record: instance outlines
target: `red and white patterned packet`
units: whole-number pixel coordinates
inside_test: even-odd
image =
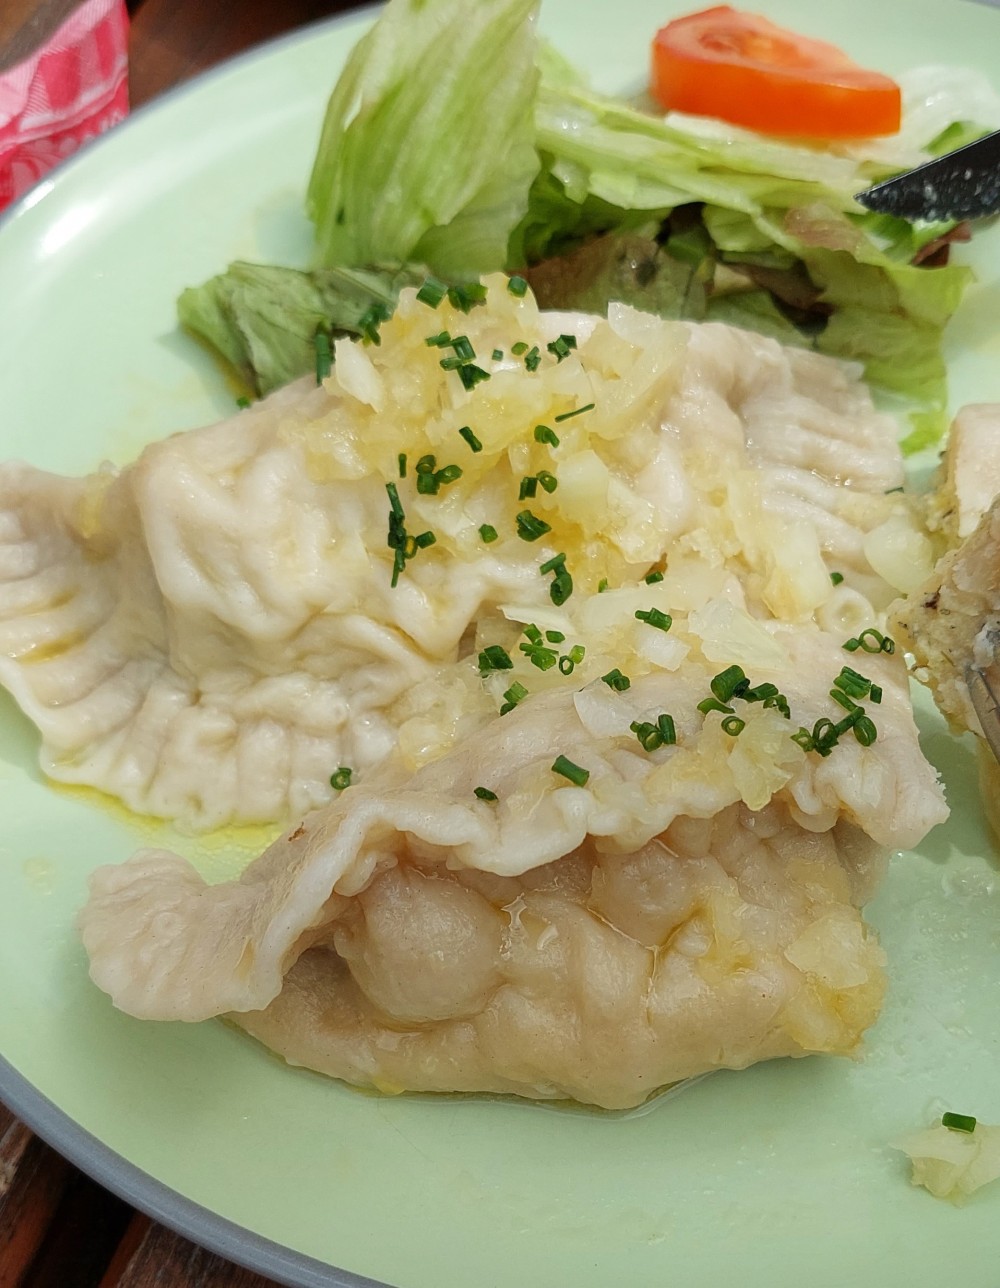
[[[0,76],[0,210],[33,185],[45,173],[89,139],[123,119],[128,111],[127,60],[128,17],[124,0],[85,0],[41,49]]]

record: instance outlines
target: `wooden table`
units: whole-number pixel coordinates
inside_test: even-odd
[[[158,1225],[97,1185],[48,1147],[0,1103],[0,1288],[266,1288],[272,1281],[231,1264]],[[299,26],[354,7],[351,0],[130,0],[130,99],[136,107],[175,84],[248,47]],[[0,0],[0,70],[15,64],[45,40],[75,8],[79,0]]]

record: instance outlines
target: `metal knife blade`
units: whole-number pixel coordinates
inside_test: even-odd
[[[872,211],[894,215],[910,220],[941,221],[972,219],[1000,213],[1000,130],[857,194],[855,200]]]

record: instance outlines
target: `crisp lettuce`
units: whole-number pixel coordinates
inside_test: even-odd
[[[921,441],[945,429],[946,373],[939,345],[942,331],[971,275],[961,267],[921,268],[911,263],[920,251],[949,232],[949,224],[915,225],[862,211],[852,195],[890,172],[888,164],[713,128],[691,131],[594,93],[566,76],[563,66],[542,62],[546,71],[536,99],[536,139],[544,162],[527,215],[511,238],[512,260],[545,286],[545,302],[552,307],[591,305],[598,291],[594,281],[574,284],[564,278],[565,294],[552,291],[550,257],[565,254],[568,230],[579,236],[602,221],[603,261],[615,262],[614,237],[627,256],[637,217],[660,220],[657,286],[672,279],[663,260],[673,258],[690,272],[693,254],[699,265],[698,289],[682,291],[682,317],[721,319],[864,364],[871,383],[906,398],[920,419]],[[631,290],[628,278],[610,281],[606,272],[603,280],[628,302],[650,308],[649,282]],[[689,230],[693,211],[703,238],[677,243],[676,218]],[[596,258],[576,254],[575,263],[592,269]],[[661,312],[677,315],[675,296]],[[543,260],[542,270],[529,271],[533,260]]]
[[[330,98],[306,200],[315,228],[315,271],[279,279],[244,264],[181,298],[182,318],[263,391],[310,366],[316,325],[350,328],[358,313],[358,284],[387,302],[418,270],[404,268],[385,290],[371,265],[420,265],[451,282],[499,268],[526,272],[544,306],[602,310],[615,298],[672,318],[719,319],[864,364],[868,379],[909,403],[921,444],[943,431],[947,392],[939,338],[970,276],[960,267],[914,265],[952,235],[951,225],[916,224],[863,211],[853,194],[928,154],[977,132],[967,122],[991,107],[985,88],[934,73],[908,92],[908,115],[898,139],[823,148],[781,142],[700,118],[659,117],[592,91],[575,69],[536,37],[536,0],[389,0],[378,21],[355,48]]]
[[[307,212],[315,225],[317,262],[323,266],[355,266],[381,262],[428,262],[445,275],[484,272],[504,267],[510,232],[526,211],[530,186],[540,167],[533,136],[533,105],[538,79],[535,29],[537,0],[391,0],[377,22],[355,47],[329,101],[307,194]]]

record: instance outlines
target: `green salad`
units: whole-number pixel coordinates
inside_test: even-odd
[[[524,274],[544,307],[602,312],[615,300],[667,317],[722,321],[863,364],[870,383],[901,401],[913,425],[904,450],[934,443],[945,428],[946,377],[941,334],[971,276],[969,269],[941,262],[948,241],[962,231],[951,224],[916,224],[863,210],[853,194],[907,165],[878,148],[822,149],[645,111],[596,92],[537,33],[537,0],[391,0],[349,57],[330,98],[307,192],[307,211],[316,231],[312,269],[233,263],[225,273],[183,293],[178,304],[181,323],[209,344],[259,396],[313,368],[317,335],[376,335],[402,287],[432,275],[456,285],[498,269]],[[977,122],[958,119],[921,142],[919,157],[949,149],[982,132]]]

